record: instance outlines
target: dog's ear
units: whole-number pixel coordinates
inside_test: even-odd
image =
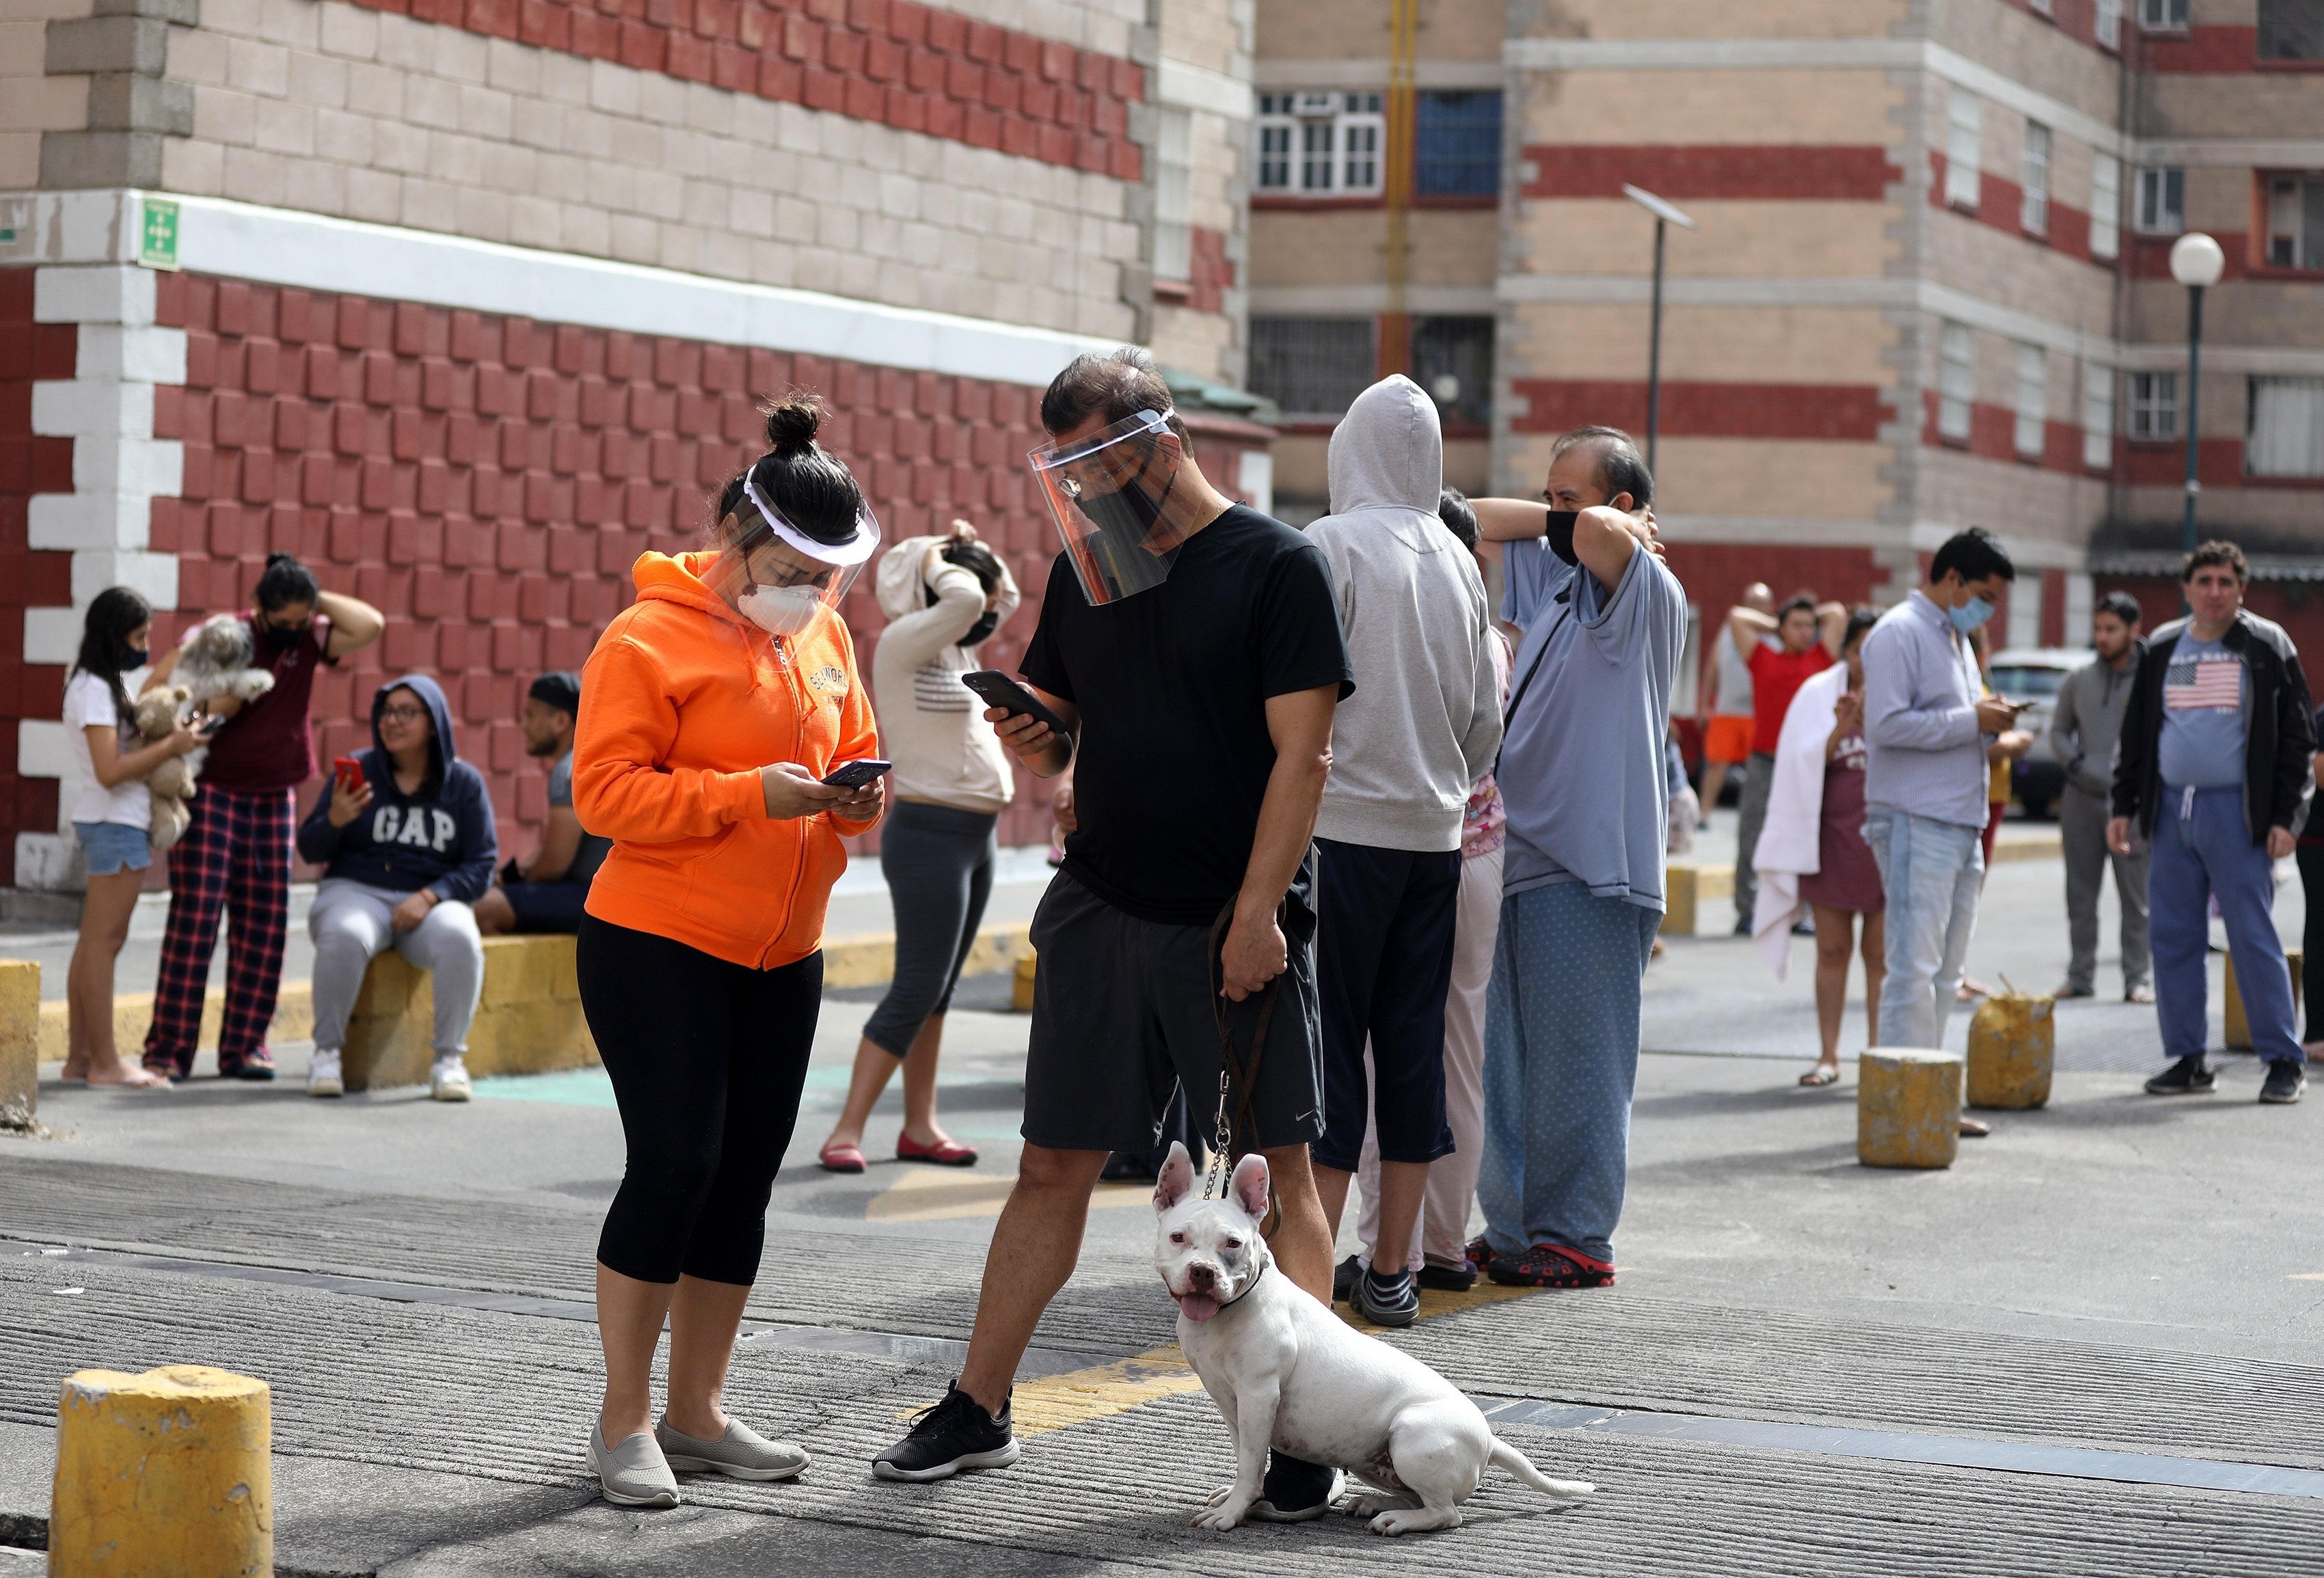
[[[1157,1214],[1168,1211],[1192,1193],[1195,1183],[1195,1175],[1189,1153],[1182,1142],[1173,1141],[1168,1156],[1158,1173],[1154,1200]]]
[[[1268,1165],[1263,1156],[1254,1152],[1244,1157],[1233,1171],[1231,1187],[1231,1197],[1253,1219],[1264,1222],[1269,1211],[1269,1177]]]

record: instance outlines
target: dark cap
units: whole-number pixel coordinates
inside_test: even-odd
[[[529,687],[528,697],[577,717],[581,689],[580,678],[571,671],[547,672],[534,679]]]

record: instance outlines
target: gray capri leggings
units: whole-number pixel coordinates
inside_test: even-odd
[[[899,1058],[905,1057],[928,1017],[946,1013],[954,985],[973,945],[990,894],[997,853],[997,815],[899,800],[888,816],[882,832],[880,861],[893,902],[896,943],[893,976],[889,990],[865,1025],[864,1037]]]

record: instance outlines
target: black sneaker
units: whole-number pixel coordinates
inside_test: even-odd
[[[1351,1255],[1336,1266],[1333,1276],[1333,1295],[1334,1303],[1345,1303],[1350,1301],[1355,1282],[1361,1274],[1362,1269],[1360,1256]]]
[[[1319,1518],[1328,1511],[1339,1490],[1339,1472],[1334,1468],[1294,1458],[1277,1451],[1271,1453],[1260,1497],[1249,1509],[1248,1517],[1260,1521],[1297,1522]]]
[[[1443,1266],[1431,1261],[1425,1263],[1417,1274],[1417,1282],[1421,1288],[1443,1291],[1466,1292],[1473,1290],[1480,1276],[1474,1266],[1465,1263],[1458,1267]]]
[[[2258,1098],[2261,1103],[2271,1104],[2292,1104],[2301,1099],[2305,1084],[2304,1066],[2301,1062],[2286,1058],[2272,1061]]]
[[[2211,1094],[2216,1088],[2216,1076],[2206,1068],[2203,1057],[2199,1054],[2179,1058],[2168,1070],[2146,1081],[2144,1087],[2148,1094],[2165,1095],[2197,1094]]]
[[[1355,1312],[1377,1325],[1398,1327],[1410,1325],[1419,1314],[1419,1299],[1414,1274],[1407,1269],[1384,1278],[1376,1268],[1365,1271],[1353,1287],[1351,1303]]]
[[[923,1483],[949,1477],[961,1470],[1005,1467],[1016,1462],[1020,1452],[1013,1436],[1011,1411],[1007,1407],[997,1419],[954,1384],[941,1401],[915,1416],[908,1436],[875,1456],[872,1468],[877,1478]]]

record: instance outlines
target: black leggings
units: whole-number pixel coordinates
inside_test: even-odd
[[[2311,1043],[2324,1039],[2324,845],[2301,841],[2294,850],[2303,888],[2305,919],[2303,933],[2302,992],[2305,1001],[2306,1040]]]
[[[771,1185],[791,1137],[819,1011],[824,955],[819,952],[782,968],[763,971],[732,964],[672,940],[584,916],[577,942],[578,979],[585,1012],[614,1091],[627,1144],[626,1172],[602,1230],[597,1260],[616,1273],[645,1282],[673,1284],[681,1274],[740,1287],[752,1284],[760,1261]]]

